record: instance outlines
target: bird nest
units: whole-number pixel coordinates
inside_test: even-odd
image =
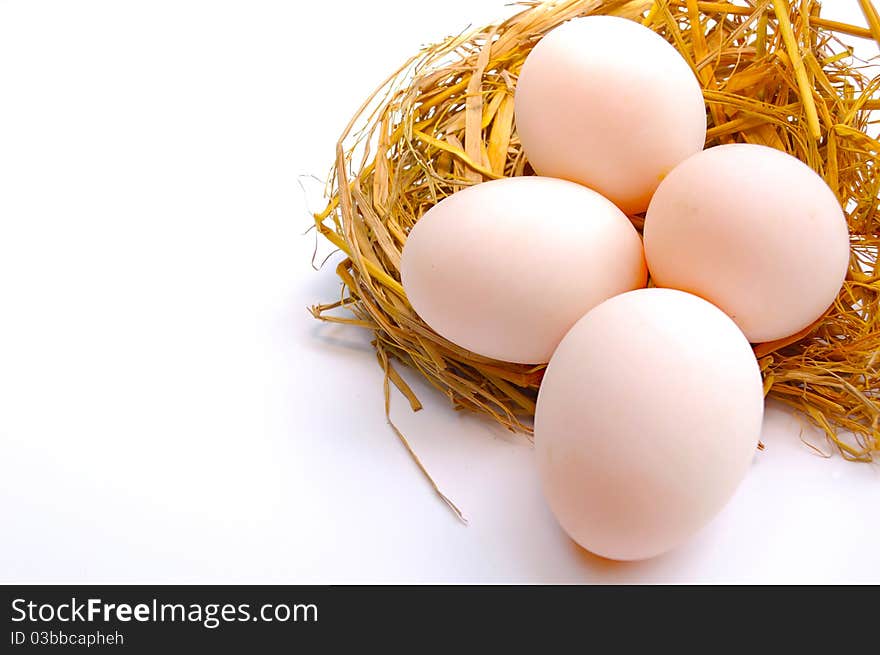
[[[547,32],[572,18],[603,13],[642,22],[674,45],[701,81],[708,119],[707,146],[736,142],[757,143],[782,150],[802,160],[825,179],[845,210],[852,242],[848,276],[833,306],[811,327],[785,340],[754,345],[767,395],[801,411],[823,430],[846,458],[868,461],[880,447],[880,293],[878,193],[880,189],[880,144],[873,134],[870,112],[880,107],[878,70],[855,58],[848,44],[853,38],[880,39],[880,18],[869,1],[859,0],[870,29],[823,19],[817,0],[745,0],[741,2],[701,2],[694,0],[566,0],[552,3],[530,3],[509,19],[448,38],[421,51],[390,76],[357,112],[338,141],[326,208],[314,216],[316,231],[346,256],[335,268],[344,288],[338,301],[311,307],[315,318],[369,329],[385,378],[386,408],[391,383],[418,409],[419,401],[393,364],[398,363],[415,370],[459,408],[478,412],[513,430],[529,432],[544,368],[488,359],[461,348],[438,335],[415,314],[401,286],[399,270],[402,247],[411,228],[430,207],[464,187],[497,178],[533,174],[519,142],[514,123],[514,91],[521,66],[535,43]],[[629,217],[640,230],[643,216]]]

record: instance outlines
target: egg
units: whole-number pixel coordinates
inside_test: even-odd
[[[599,304],[574,325],[561,342],[548,365],[538,396],[534,428],[537,465],[546,500],[564,530],[585,549],[609,559],[630,560],[650,558],[676,547],[710,521],[729,500],[750,466],[759,438],[764,410],[761,373],[749,344],[735,324],[723,312],[705,300],[678,290],[650,288],[625,293]]]
[[[535,46],[523,64],[515,90],[515,119],[517,132],[527,158],[538,174],[572,180],[599,191],[627,213],[644,212],[657,185],[672,168],[704,146],[707,120],[700,84],[688,64],[671,45],[651,30],[631,20],[608,16],[592,16],[574,19],[546,34]]]
[[[532,176],[499,179],[466,188],[433,205],[410,230],[402,253],[400,269],[405,295],[416,312],[435,332],[463,348],[486,357],[520,363],[545,363],[569,327],[594,305],[618,293],[644,286],[647,274],[640,237],[626,216],[607,199],[587,188],[568,181]]]
[[[667,176],[652,199],[645,221],[644,236],[647,261],[654,284],[692,292],[716,304],[733,318],[751,342],[767,342],[790,336],[809,326],[832,304],[843,283],[849,264],[849,239],[846,219],[836,196],[819,175],[795,157],[763,145],[733,144],[714,147],[689,158]]]

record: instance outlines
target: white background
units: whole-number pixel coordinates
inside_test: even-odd
[[[684,547],[656,560],[633,564],[608,563],[578,550],[559,529],[540,498],[529,442],[474,417],[453,413],[442,398],[409,376],[427,408],[415,415],[397,398],[392,413],[445,491],[464,509],[471,525],[463,527],[433,494],[383,420],[380,371],[363,332],[315,323],[305,307],[339,296],[332,264],[316,273],[309,264],[314,242],[298,175],[327,173],[337,134],[371,88],[423,43],[512,11],[499,0],[447,0],[437,3],[212,1],[0,2],[0,527],[0,581],[50,582],[523,582],[878,581],[880,482],[877,467],[821,458],[799,440],[823,441],[786,412],[770,407],[762,437],[767,446],[732,502],[712,524]],[[863,25],[854,1],[832,3],[842,16]]]

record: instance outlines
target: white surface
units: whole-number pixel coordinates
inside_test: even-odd
[[[880,541],[876,512],[880,494],[878,467],[821,459],[799,441],[797,420],[773,408],[768,412],[763,439],[767,445],[734,500],[714,523],[686,547],[656,561],[618,565],[584,554],[562,535],[540,497],[529,444],[474,417],[454,413],[421,383],[415,385],[427,408],[415,415],[395,396],[393,414],[442,486],[466,512],[471,526],[462,527],[432,494],[383,420],[380,373],[366,336],[355,329],[316,324],[304,308],[339,293],[331,264],[318,274],[308,266],[313,242],[296,176],[305,172],[325,174],[336,135],[369,89],[421,43],[506,11],[499,0],[449,0],[442,6],[407,2],[406,18],[393,22],[392,3],[150,2],[0,2],[0,450],[0,580],[37,582],[435,582],[880,581],[873,559]]]

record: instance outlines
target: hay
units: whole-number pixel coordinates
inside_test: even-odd
[[[555,3],[534,3],[506,21],[449,38],[420,52],[389,78],[355,115],[339,141],[326,209],[314,217],[318,232],[347,256],[336,269],[344,288],[339,301],[310,308],[317,319],[354,325],[372,331],[379,361],[386,373],[386,408],[389,381],[405,394],[414,410],[421,404],[391,363],[392,359],[416,370],[458,408],[476,411],[513,430],[528,433],[543,368],[495,361],[465,351],[433,332],[410,308],[400,283],[399,265],[402,246],[411,227],[428,208],[461,188],[490,179],[531,173],[513,126],[513,95],[517,74],[531,47],[543,34],[573,17],[605,13],[641,21],[673,43],[701,79],[709,118],[707,146],[736,142],[761,143],[787,152],[807,163],[827,181],[845,209],[851,234],[851,263],[848,277],[833,307],[814,325],[789,340],[754,346],[768,394],[806,414],[849,459],[867,461],[880,449],[880,215],[878,209],[880,142],[871,136],[870,111],[880,108],[878,72],[853,58],[845,39],[880,37],[880,18],[870,2],[860,0],[869,29],[823,19],[817,0],[750,0],[736,3],[683,0],[566,0]],[[632,216],[634,224],[641,228],[641,216]]]

